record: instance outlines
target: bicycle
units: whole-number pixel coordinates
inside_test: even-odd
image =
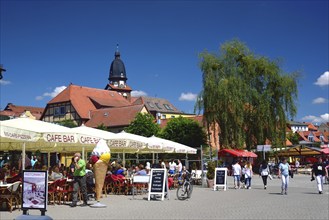
[[[178,200],[184,200],[190,198],[193,190],[193,186],[190,182],[191,174],[188,172],[186,172],[184,176],[183,180],[179,181],[179,185],[177,189],[176,195],[177,195]]]

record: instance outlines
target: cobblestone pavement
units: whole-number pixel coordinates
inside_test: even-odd
[[[118,195],[112,195],[102,198],[101,203],[108,206],[104,208],[79,207],[72,208],[67,205],[49,205],[46,214],[54,219],[329,219],[328,206],[329,208],[329,185],[325,185],[323,195],[318,194],[316,186],[316,181],[311,182],[309,175],[301,175],[296,175],[290,181],[288,195],[281,195],[280,183],[280,179],[268,180],[268,189],[264,190],[260,176],[253,176],[251,189],[233,189],[233,177],[228,176],[228,190],[224,191],[223,190],[215,191],[209,188],[194,187],[192,196],[189,200],[181,201],[176,199],[176,190],[170,190],[170,198],[163,201],[147,201],[147,194],[135,196],[134,200],[132,196]],[[11,213],[7,212],[0,212],[0,219],[14,219],[23,213],[19,210],[15,210]],[[36,210],[31,210],[29,215],[40,215],[40,211]],[[90,201],[90,205],[96,202]]]

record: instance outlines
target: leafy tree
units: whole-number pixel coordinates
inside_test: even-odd
[[[102,123],[103,124],[98,125],[96,128],[101,130],[108,131],[110,130]]]
[[[195,121],[191,119],[182,117],[177,117],[179,118],[174,118],[169,121],[166,126],[163,130],[161,134],[161,137],[170,140],[187,145],[188,146],[194,147],[198,147],[202,144],[206,144],[206,134],[202,127]]]
[[[58,122],[55,122],[58,124],[69,128],[78,127],[78,126],[75,122],[74,120],[68,119],[67,120],[63,120]]]
[[[203,75],[203,89],[200,93],[196,105],[196,110],[203,111],[205,119],[208,124],[218,123],[219,127],[219,140],[221,147],[243,148],[246,145],[248,149],[255,145],[265,143],[266,139],[270,140],[273,146],[282,146],[285,141],[285,136],[286,118],[292,118],[296,114],[297,84],[298,73],[294,73],[288,74],[283,72],[279,65],[279,61],[273,61],[266,57],[257,55],[250,51],[244,44],[237,40],[233,40],[222,45],[219,54],[213,54],[206,51],[200,54],[200,65]]]
[[[155,123],[155,121],[154,117],[150,114],[138,113],[135,118],[125,130],[126,132],[130,133],[147,137],[154,135],[156,136],[159,133],[160,129],[159,125]]]
[[[299,144],[299,137],[298,133],[289,132],[287,136],[287,137],[291,142],[293,145]]]

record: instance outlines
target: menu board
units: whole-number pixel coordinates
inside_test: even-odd
[[[156,192],[161,193],[163,191],[164,185],[164,170],[153,170],[151,180],[151,192]]]
[[[32,209],[39,209],[44,211],[47,209],[48,193],[48,182],[47,171],[24,170],[23,173],[22,195],[22,208],[23,210]]]
[[[150,200],[151,193],[152,194],[161,194],[162,196],[162,200],[164,200],[165,190],[166,192],[167,177],[167,173],[166,169],[151,169],[150,179],[149,190],[148,200]]]
[[[216,168],[215,171],[215,177],[214,190],[217,190],[219,186],[220,187],[224,187],[224,190],[226,190],[227,174],[227,168]]]

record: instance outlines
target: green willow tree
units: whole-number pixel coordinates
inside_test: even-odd
[[[248,149],[259,144],[264,144],[266,140],[270,140],[273,146],[283,146],[286,138],[285,130],[287,117],[293,118],[297,110],[295,102],[297,98],[297,84],[298,72],[288,74],[283,72],[279,65],[279,61],[273,61],[266,57],[257,55],[251,52],[244,44],[237,40],[233,40],[222,45],[219,54],[213,54],[205,51],[200,54],[200,65],[202,73],[203,83],[203,89],[199,94],[195,109],[203,112],[207,124],[211,125],[217,123],[219,126],[219,141],[222,148],[242,148],[246,145]]]
[[[126,132],[134,134],[139,135],[146,137],[151,137],[149,136],[155,135],[155,136],[159,133],[160,129],[159,125],[155,123],[155,121],[154,117],[150,114],[148,114],[138,113],[135,118],[125,130]]]

